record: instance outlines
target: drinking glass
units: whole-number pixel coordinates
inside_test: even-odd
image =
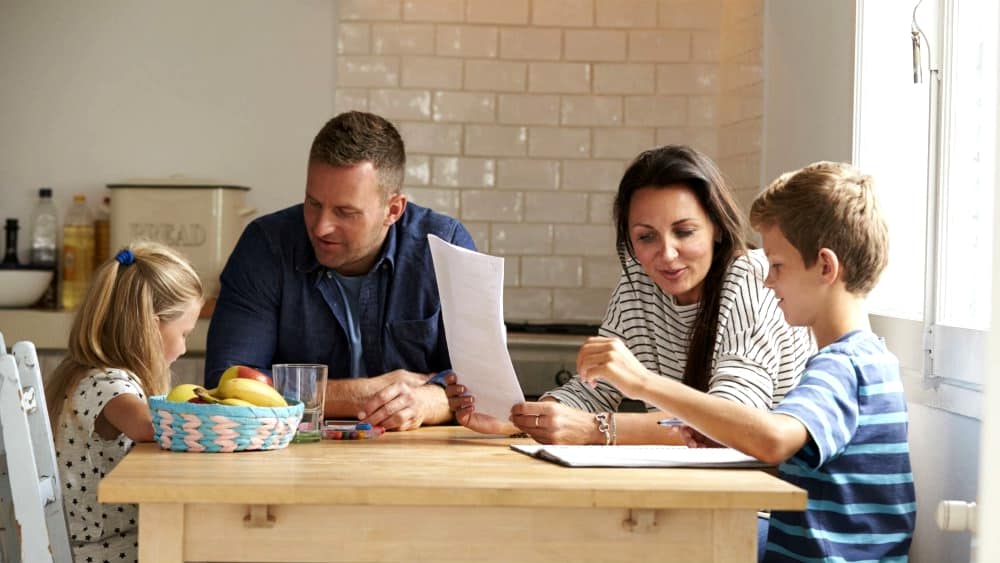
[[[320,364],[273,364],[272,369],[272,378],[276,389],[287,399],[294,399],[302,402],[304,406],[303,416],[292,442],[297,443],[316,442],[320,440],[324,414],[325,395],[328,372],[328,366]]]

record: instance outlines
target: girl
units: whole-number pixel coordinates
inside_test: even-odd
[[[185,339],[197,321],[203,298],[201,282],[192,266],[173,249],[154,243],[140,243],[124,249],[99,267],[71,328],[67,356],[52,375],[46,393],[69,525],[70,540],[76,562],[137,561],[137,506],[101,504],[96,500],[99,480],[112,470],[137,441],[151,441],[154,435],[151,415],[146,400],[148,395],[164,393],[170,382],[169,366],[186,351]]]

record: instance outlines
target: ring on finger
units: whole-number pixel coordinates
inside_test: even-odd
[[[540,426],[539,422],[541,415],[534,415],[535,417],[535,422],[534,427],[537,428]]]

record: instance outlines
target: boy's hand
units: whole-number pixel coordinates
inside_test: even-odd
[[[684,426],[679,429],[683,442],[690,448],[717,448],[726,447],[721,444],[712,440],[703,434],[694,429],[689,426]]]
[[[592,337],[587,339],[578,352],[577,363],[577,371],[582,380],[592,386],[596,386],[598,378],[603,379],[613,385],[629,398],[642,398],[646,379],[650,375],[644,366],[635,357],[622,341],[616,338]]]

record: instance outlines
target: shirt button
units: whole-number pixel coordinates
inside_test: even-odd
[[[332,279],[333,275],[332,272],[328,271],[327,270],[326,275],[329,279]]]

